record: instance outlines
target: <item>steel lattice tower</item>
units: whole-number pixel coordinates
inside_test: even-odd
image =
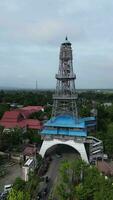
[[[59,67],[58,74],[56,74],[57,83],[56,86],[56,91],[54,95],[53,96],[53,103],[52,116],[56,116],[62,114],[67,114],[72,115],[77,118],[77,107],[76,103],[77,99],[77,96],[75,88],[75,82],[76,76],[73,71],[73,60],[71,44],[66,37],[65,42],[61,44],[59,58]]]

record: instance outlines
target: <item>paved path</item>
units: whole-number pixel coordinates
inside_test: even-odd
[[[55,181],[57,178],[59,167],[62,161],[65,160],[72,160],[79,157],[78,156],[78,155],[74,153],[63,153],[61,158],[57,158],[56,156],[53,156],[53,159],[51,163],[48,171],[46,175],[46,176],[50,177],[50,182],[48,186],[49,188],[49,192],[47,196],[46,196],[44,200],[48,200],[48,197],[53,187],[54,187]]]
[[[13,165],[8,167],[8,174],[7,174],[2,178],[0,178],[0,191],[3,191],[4,185],[10,184],[14,184],[13,183],[16,177],[21,177],[21,170],[22,172],[20,165],[19,164],[15,164]]]

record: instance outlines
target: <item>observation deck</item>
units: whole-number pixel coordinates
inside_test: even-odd
[[[76,79],[76,76],[73,72],[72,76],[71,74],[67,75],[69,74],[65,75],[57,74],[55,76],[56,79],[64,81],[63,80],[73,79],[72,80]]]
[[[64,95],[60,94],[62,95],[58,94],[59,95],[55,94],[53,96],[53,101],[54,99],[61,100],[77,100],[78,96],[77,94],[70,95],[66,94],[68,95]]]

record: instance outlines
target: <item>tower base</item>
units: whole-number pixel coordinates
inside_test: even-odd
[[[75,149],[80,155],[82,159],[83,160],[88,163],[88,159],[84,143],[81,143],[80,141],[80,143],[73,140],[67,140],[65,141],[57,139],[52,139],[54,140],[44,140],[41,147],[39,154],[40,154],[43,158],[45,154],[48,149],[55,145],[62,144],[67,145]]]

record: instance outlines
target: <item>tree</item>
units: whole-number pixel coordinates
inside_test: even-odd
[[[112,144],[113,138],[113,123],[109,123],[111,124],[108,124],[107,131],[106,135],[104,141],[105,139],[104,144],[105,142],[105,147],[106,153],[108,153],[110,157],[113,157],[113,142]]]
[[[29,175],[29,180],[26,184],[26,188],[25,188],[27,192],[28,190],[30,194],[33,198],[33,196],[37,189],[39,185],[40,180],[38,176],[37,176],[35,172],[30,172]]]
[[[28,192],[18,191],[14,189],[12,189],[9,193],[8,198],[7,196],[7,200],[30,200],[30,196]]]
[[[42,142],[41,137],[41,136],[42,135],[38,134],[38,130],[36,130],[28,129],[26,133],[24,135],[24,139],[29,139],[29,142],[32,143],[41,143]]]
[[[9,110],[9,105],[5,103],[1,103],[3,104],[0,104],[0,119],[1,119],[4,113],[5,112]]]
[[[62,162],[60,169],[60,173],[59,178],[60,183],[57,185],[56,192],[59,198],[59,199],[64,200],[68,200],[66,199],[73,200],[75,199],[76,189],[76,185],[82,181],[83,181],[83,175],[87,167],[87,165],[84,161],[77,159],[79,160],[75,160],[71,162],[67,161]]]
[[[0,126],[0,150],[2,150],[3,146],[4,134],[3,132],[4,128],[3,126]]]
[[[109,179],[106,180],[104,176],[99,174],[101,173],[94,167],[88,165],[82,161],[80,160],[75,160],[71,162],[67,161],[66,161],[61,164],[60,170],[59,174],[60,173],[57,183],[55,195],[56,196],[61,200],[107,200],[113,200],[113,188],[112,181],[113,180]]]
[[[14,185],[13,183],[13,188],[18,191],[24,191],[26,184],[26,182],[19,177],[18,176],[15,180]]]

